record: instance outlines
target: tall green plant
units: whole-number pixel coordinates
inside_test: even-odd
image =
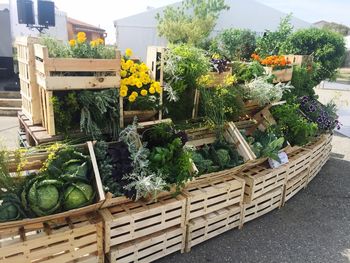
[[[156,18],[159,22],[157,27],[159,36],[163,36],[171,43],[189,43],[198,46],[204,43],[214,28],[221,11],[230,9],[225,3],[225,0],[186,0],[177,8],[170,6],[166,7],[162,14],[157,14]]]
[[[288,40],[287,39],[291,34],[293,30],[293,27],[290,22],[291,20],[291,14],[290,14],[285,17],[281,19],[280,23],[276,31],[266,31],[263,37],[257,39],[257,46],[256,50],[258,54],[262,57],[265,57],[271,55],[277,55],[281,53]]]

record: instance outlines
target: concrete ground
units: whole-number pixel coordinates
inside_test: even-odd
[[[0,116],[0,145],[5,146],[9,149],[13,149],[19,147],[18,136],[19,123],[17,117],[10,117]]]
[[[273,211],[244,225],[242,230],[235,229],[227,232],[194,247],[190,253],[181,254],[175,253],[156,262],[163,263],[197,263],[208,262],[219,263],[223,262],[268,263],[350,263],[350,139],[337,133],[334,137],[334,146],[332,156],[315,179],[304,189],[287,202],[282,209]]]

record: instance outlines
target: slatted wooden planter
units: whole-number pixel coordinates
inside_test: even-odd
[[[133,262],[146,263],[151,262],[175,252],[184,250],[184,230],[177,226],[176,226],[130,241],[111,248],[108,258],[109,262],[126,263]]]
[[[308,167],[304,167],[298,174],[288,181],[286,183],[284,193],[283,201],[283,205],[296,194],[307,186],[308,182],[310,168]]]
[[[286,178],[286,182],[287,182],[297,176],[303,171],[306,169],[308,169],[310,165],[312,152],[310,150],[302,148],[300,148],[288,154],[289,163],[287,164],[288,166],[288,172]]]
[[[67,90],[103,89],[108,88],[116,88],[120,86],[120,51],[116,51],[116,59],[100,59],[78,58],[53,58],[49,57],[48,51],[47,47],[39,44],[34,45],[35,64],[37,75],[37,81],[39,86],[48,91]]]
[[[103,190],[100,176],[98,168],[93,150],[93,146],[91,142],[86,142],[88,143],[76,146],[74,146],[78,149],[89,155],[91,159],[93,178],[92,184],[96,193],[95,201],[93,204],[83,207],[59,213],[41,217],[33,218],[28,218],[21,220],[5,222],[6,223],[0,223],[0,230],[13,227],[19,227],[25,225],[35,224],[53,220],[66,217],[72,216],[76,216],[88,213],[99,209],[103,203],[105,199],[105,195]],[[43,162],[49,157],[49,152],[44,150],[37,152],[29,153],[24,156],[25,164],[21,169],[24,173],[36,171],[42,168]],[[9,165],[10,172],[16,172],[18,168],[14,156],[12,161],[10,161],[8,165]],[[15,155],[12,152],[11,157]]]
[[[19,71],[19,77],[21,90],[22,104],[22,111],[26,116],[30,120],[31,124],[40,124],[41,122],[40,104],[38,87],[36,77],[35,63],[34,48],[34,44],[39,43],[41,39],[32,37],[17,37],[15,43],[17,50],[17,56]]]
[[[295,65],[300,66],[306,64],[312,64],[313,61],[312,56],[306,55],[285,55],[286,59],[291,62],[292,65]]]
[[[157,202],[143,202],[139,201],[135,202],[131,201],[127,203],[101,210],[100,212],[105,222],[105,251],[110,262],[116,262],[118,257],[124,258],[134,253],[131,257],[143,258],[147,256],[152,256],[155,251],[151,249],[139,256],[137,251],[142,250],[143,245],[149,247],[158,245],[162,241],[164,246],[171,245],[170,236],[172,231],[176,228],[176,233],[182,233],[182,245],[177,247],[183,251],[185,242],[185,227],[186,205],[186,199],[181,195],[174,197],[170,196],[158,199]],[[172,249],[167,252],[171,253],[175,251]],[[159,257],[164,256],[164,253],[160,253]],[[130,262],[123,259],[120,262]],[[170,230],[169,234],[163,234]],[[153,233],[157,236],[153,239]]]
[[[282,204],[283,194],[283,186],[282,186],[275,189],[260,196],[250,203],[248,204],[244,204],[243,207],[243,223],[245,223],[264,215],[269,212],[277,208],[280,208]]]
[[[229,170],[228,170],[210,174],[213,176],[208,176],[198,181],[191,182],[183,191],[183,195],[187,197],[186,221],[188,222],[195,218],[203,216],[233,205],[240,205],[243,201],[244,185],[244,181],[231,174]]]
[[[72,216],[59,218],[47,221],[41,221],[34,224],[28,222],[18,226],[4,228],[0,229],[0,263],[30,263],[37,262],[68,263],[75,262],[79,263],[91,262],[100,263],[104,262],[103,239],[103,223],[100,217],[93,214],[89,214],[76,217]]]
[[[278,168],[274,169],[270,168],[268,163],[264,162],[253,166],[250,166],[244,169],[237,175],[241,178],[246,181],[245,190],[245,194],[244,201],[247,205],[253,202],[258,198],[275,189],[278,189],[284,186],[288,172],[288,165],[283,165]]]
[[[233,205],[193,219],[189,222],[187,227],[186,244],[186,252],[190,251],[192,247],[205,241],[227,231],[240,226],[242,222],[242,205]]]
[[[160,82],[161,86],[164,86],[164,71],[165,57],[166,47],[158,46],[148,46],[147,51],[147,58],[146,62],[147,66],[150,70],[153,79]]]
[[[293,71],[293,67],[288,68],[284,69],[275,70],[271,67],[264,67],[265,69],[266,74],[270,74],[274,76],[273,83],[286,82],[290,81],[292,79]]]

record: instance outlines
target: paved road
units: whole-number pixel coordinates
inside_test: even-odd
[[[350,162],[332,157],[326,164],[318,176],[310,183],[308,187],[295,196],[282,208],[250,222],[245,225],[242,230],[232,230],[196,246],[190,253],[181,254],[177,253],[164,258],[156,262],[163,263],[194,263],[211,262],[215,263],[228,262],[261,263],[285,263],[350,263]]]

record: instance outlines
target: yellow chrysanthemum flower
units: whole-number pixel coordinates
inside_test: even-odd
[[[142,96],[146,96],[148,93],[149,92],[145,89],[142,89],[140,93],[141,93]]]
[[[149,89],[149,93],[152,94],[156,93],[155,92],[155,89],[152,85]]]
[[[95,41],[100,45],[104,44],[104,40],[101,38],[99,38]]]
[[[132,95],[131,94],[128,98],[129,102],[134,102],[136,99],[136,97]]]
[[[84,32],[78,32],[77,34],[77,38],[86,38],[86,33]]]
[[[128,87],[125,85],[121,85],[120,89],[123,90],[124,90],[128,91]]]
[[[135,66],[131,66],[133,67],[129,67],[131,68],[129,69],[131,73],[133,73],[134,74],[137,70]]]
[[[130,60],[128,60],[125,62],[129,67],[130,68],[134,65],[134,61]]]
[[[69,41],[69,45],[72,47],[76,45],[76,40],[74,39],[72,39]]]
[[[122,90],[121,88],[120,92],[120,96],[124,98],[125,97],[127,96],[127,91],[126,90]]]
[[[90,46],[92,47],[96,47],[98,45],[96,41],[90,41]]]
[[[145,63],[141,63],[140,66],[140,71],[145,72],[147,72],[149,70],[146,64]]]
[[[138,93],[134,91],[130,94],[133,96],[138,97]]]
[[[127,71],[125,70],[121,70],[120,73],[121,77],[124,78],[127,76]]]
[[[129,57],[131,57],[133,53],[131,49],[129,48],[128,47],[125,51],[125,55]]]
[[[143,86],[142,81],[138,80],[136,83],[136,87],[139,88],[141,88]]]
[[[152,84],[154,87],[155,88],[160,87],[160,82],[157,81]]]
[[[160,87],[157,87],[155,88],[157,93],[160,94],[162,91],[162,87],[158,86]]]

